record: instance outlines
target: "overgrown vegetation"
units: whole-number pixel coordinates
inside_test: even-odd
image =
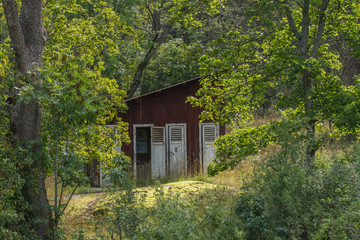
[[[359,155],[360,147],[356,144],[349,144],[347,148],[338,148],[329,152],[325,150],[315,158],[314,166],[309,167],[304,152],[304,144],[296,139],[289,142],[289,148],[270,147],[267,154],[259,155],[248,160],[253,162],[251,176],[244,179],[241,188],[228,187],[222,186],[208,188],[202,182],[188,182],[170,183],[142,188],[135,188],[132,181],[123,181],[121,187],[113,188],[109,195],[96,195],[83,206],[89,206],[78,212],[78,216],[83,216],[87,227],[74,235],[74,239],[88,239],[92,238],[101,239],[357,239],[360,232],[360,214],[359,210],[360,180],[360,162]],[[201,188],[191,188],[191,184],[200,187],[204,185],[205,189]]]
[[[68,211],[84,212],[94,238],[107,239],[360,239],[360,230],[360,148],[357,142],[360,122],[359,42],[360,30],[360,2],[356,0],[243,1],[231,0],[154,0],[150,1],[104,0],[2,0],[0,8],[0,187],[0,239],[65,239],[65,232],[58,228],[66,223]],[[221,175],[216,179],[200,176],[196,179],[215,183],[230,182],[229,186],[241,187],[241,192],[221,187],[204,191],[197,189],[183,193],[172,185],[157,186],[152,203],[148,204],[149,191],[136,189],[124,170],[129,164],[129,158],[116,151],[121,144],[127,141],[127,125],[116,118],[118,112],[126,110],[124,99],[199,76],[203,79],[198,95],[188,98],[192,104],[203,108],[202,119],[229,126],[228,133],[216,140],[217,158],[207,172]],[[77,188],[86,182],[82,166],[94,159],[101,160],[102,168],[114,181],[110,192],[93,195],[97,198],[76,196],[81,208],[66,210],[69,200]],[[220,172],[240,166],[248,166],[238,184],[236,176]],[[255,114],[264,114],[270,108],[276,116],[270,121],[254,123]],[[72,239],[86,239],[86,229],[73,229]],[[46,199],[45,179],[52,175],[53,190]],[[322,153],[338,142],[349,145],[328,154]],[[104,125],[117,120],[117,127],[109,128]]]
[[[95,205],[91,207],[91,213],[87,213],[91,220],[86,222],[87,230],[87,234],[79,234],[86,238],[96,237],[99,239],[205,239],[239,239],[238,223],[232,204],[235,195],[233,191],[223,186],[218,186],[201,182],[186,181],[182,182],[159,185],[152,187],[134,189],[130,180],[124,186],[106,197],[99,199]],[[94,231],[89,235],[89,230]]]
[[[246,239],[356,239],[359,233],[359,211],[355,208],[359,205],[360,183],[359,146],[349,147],[347,152],[342,155],[319,155],[315,158],[314,166],[310,167],[307,163],[303,143],[292,143],[290,147],[281,149],[260,162],[254,170],[254,177],[252,182],[243,186],[244,192],[236,202],[236,211],[242,222],[241,226],[244,231]],[[346,220],[345,216],[353,216]]]

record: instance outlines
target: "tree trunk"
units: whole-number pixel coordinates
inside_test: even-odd
[[[137,68],[131,85],[127,93],[127,95],[126,99],[129,99],[133,97],[136,91],[140,85],[143,72],[148,65],[150,61],[155,54],[157,50],[160,46],[162,44],[165,42],[169,32],[170,32],[172,25],[166,25],[163,30],[160,36],[155,36],[152,46],[151,46],[146,55],[142,61]]]
[[[303,96],[305,115],[306,119],[308,119],[307,133],[308,139],[306,150],[307,163],[310,165],[314,162],[316,150],[315,150],[313,142],[315,138],[315,124],[316,122],[313,117],[313,103],[310,96],[312,89],[312,83],[311,74],[308,69],[303,69],[302,80]],[[301,33],[299,41],[300,49],[300,56],[306,61],[310,58],[308,50],[309,46],[308,45],[309,38],[310,18],[310,0],[305,0],[303,6],[303,10],[302,12],[303,16],[302,21],[302,26]],[[308,65],[307,61],[305,64]],[[310,65],[306,67],[311,67]]]
[[[307,160],[308,165],[311,166],[313,163],[315,159],[316,150],[315,145],[315,137],[316,139],[315,131],[316,121],[313,115],[313,102],[310,98],[310,94],[312,90],[311,76],[309,72],[305,70],[304,69],[302,82],[303,86],[303,97],[305,113],[305,116],[308,121],[307,122],[307,135],[309,139],[308,139],[306,152]]]
[[[312,48],[309,47],[310,11],[310,0],[304,0],[302,7],[302,13],[301,32],[297,27],[291,12],[287,1],[283,1],[285,12],[286,17],[288,21],[289,27],[296,39],[298,44],[299,50],[299,55],[303,60],[307,66],[305,68],[311,68],[307,61],[311,58],[317,58],[318,51],[322,43],[322,38],[324,33],[326,18],[326,11],[329,4],[329,0],[322,0],[322,4],[320,10],[320,14],[318,20],[318,26],[313,43]],[[315,142],[315,130],[316,120],[313,111],[313,102],[310,97],[313,87],[311,70],[306,69],[302,69],[302,84],[303,96],[302,96],[304,104],[305,116],[308,120],[308,124],[307,129],[309,140],[306,152],[307,156],[307,160],[310,166],[312,164],[315,157],[316,150],[314,140]]]
[[[39,103],[33,98],[28,101],[23,101],[18,98],[18,91],[14,91],[8,102],[8,107],[10,115],[11,134],[13,142],[20,145],[27,150],[31,159],[31,163],[23,162],[22,174],[26,181],[23,191],[24,197],[31,203],[31,208],[26,216],[26,220],[30,222],[32,228],[36,231],[39,238],[44,239],[49,228],[51,215],[47,199],[45,185],[45,174],[43,164],[41,141],[41,111]],[[22,0],[21,6],[21,15],[19,16],[18,9],[15,0],[2,0],[3,5],[12,47],[15,53],[16,70],[20,72],[25,83],[31,85],[35,88],[39,87],[40,82],[37,76],[36,68],[41,67],[42,57],[47,35],[42,23],[42,0]],[[22,85],[15,82],[14,85],[21,89]],[[21,156],[19,156],[19,161],[22,161]]]

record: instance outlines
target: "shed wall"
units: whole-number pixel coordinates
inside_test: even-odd
[[[123,121],[129,123],[129,132],[131,143],[128,145],[122,147],[124,153],[132,158],[134,154],[132,145],[134,137],[132,129],[134,124],[154,124],[154,126],[165,126],[165,124],[180,123],[186,123],[187,165],[187,172],[190,173],[200,172],[199,149],[199,124],[198,126],[199,121],[198,117],[201,112],[201,108],[197,107],[192,107],[190,103],[185,103],[188,96],[194,96],[199,88],[198,78],[175,86],[132,99],[127,101],[128,109],[127,113],[119,115],[121,116]]]

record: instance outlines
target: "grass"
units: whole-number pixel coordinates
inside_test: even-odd
[[[223,172],[221,172],[212,178],[213,183],[218,185],[221,184],[231,187],[236,188],[240,188],[246,181],[250,181],[252,175],[254,164],[254,158],[249,158],[244,160],[238,165],[238,166],[233,169],[229,169]]]
[[[281,119],[280,114],[280,113],[274,110],[268,112],[263,116],[256,114],[254,115],[254,119],[252,123],[253,126],[258,126],[267,124],[267,123],[279,121]]]
[[[54,176],[51,176],[46,179],[45,184],[48,199],[50,200],[50,203],[54,201],[55,197],[55,183]],[[77,187],[74,193],[76,195],[80,194],[95,193],[102,192],[105,190],[101,188],[94,188],[89,186],[91,185],[82,185],[78,187]],[[74,188],[69,187],[64,189],[62,202],[65,202],[70,196]],[[61,184],[58,184],[57,189],[58,187],[58,197],[60,196],[61,186]]]
[[[93,233],[94,231],[93,223],[91,225],[92,210],[97,202],[101,199],[105,198],[108,195],[105,193],[93,193],[89,194],[74,195],[74,196],[64,214],[61,219],[61,223],[60,228],[64,230],[67,236],[70,236],[74,232],[80,230],[78,229],[83,229],[87,232]]]
[[[95,237],[96,227],[94,223],[94,218],[108,211],[113,202],[113,198],[120,192],[109,192],[95,193],[91,193],[75,195],[66,210],[62,218],[60,227],[65,231],[66,236],[70,239],[71,234],[76,231],[82,229],[86,237],[90,238]],[[179,182],[174,182],[163,184],[159,184],[155,186],[151,186],[136,188],[133,191],[139,199],[146,193],[143,204],[148,208],[152,208],[155,200],[155,193],[157,188],[161,187],[165,194],[178,194],[185,196],[190,196],[198,194],[205,190],[213,190],[217,188],[217,185],[200,181],[181,181]]]
[[[220,173],[213,177],[208,176],[204,174],[199,174],[188,178],[168,179],[164,178],[160,179],[142,180],[136,182],[136,187],[134,190],[139,197],[144,194],[146,194],[144,205],[148,207],[153,206],[155,189],[160,186],[164,189],[165,194],[171,192],[189,196],[199,193],[206,189],[214,189],[220,185],[228,186],[234,193],[238,192],[243,183],[251,178],[254,162],[251,157],[249,160],[243,162],[235,168]],[[104,188],[93,188],[86,185],[78,187],[62,218],[60,227],[65,231],[66,235],[70,240],[71,233],[82,229],[86,237],[94,237],[94,233],[96,229],[93,219],[96,214],[104,209],[116,192],[112,192]],[[54,199],[55,194],[54,187],[54,177],[49,177],[46,181],[47,192],[49,199]],[[68,199],[73,189],[66,189],[64,192],[64,202]]]
[[[261,153],[243,160],[237,167],[220,173],[214,177],[210,177],[202,174],[187,178],[180,178],[175,180],[167,179],[162,179],[137,182],[137,187],[133,190],[136,194],[139,197],[145,194],[144,205],[149,208],[153,208],[155,196],[154,195],[156,188],[161,187],[165,194],[172,193],[178,193],[188,197],[195,196],[206,189],[213,190],[219,185],[223,185],[230,189],[234,197],[240,192],[241,187],[246,182],[251,181],[254,167],[263,156],[274,151],[273,147]],[[82,186],[76,192],[73,199],[70,203],[62,218],[61,228],[65,231],[66,235],[70,240],[71,233],[82,229],[85,236],[91,239],[95,237],[95,233],[98,227],[95,223],[95,218],[105,213],[111,209],[113,198],[118,192],[104,191],[107,189],[91,188],[88,186]],[[331,155],[335,153],[343,152],[344,148],[337,146],[333,146],[333,148],[325,149],[323,152],[319,151],[319,155],[324,156]],[[49,178],[47,183],[50,188],[53,188],[53,179]],[[49,191],[49,195],[54,194]]]
[[[248,161],[244,161],[237,167],[220,173],[214,177],[210,177],[204,174],[199,174],[188,178],[170,179],[163,178],[155,180],[137,181],[137,186],[133,191],[139,196],[146,194],[144,205],[151,208],[154,203],[154,195],[156,188],[161,187],[165,194],[172,193],[179,193],[185,196],[193,196],[205,190],[215,190],[219,185],[226,186],[234,194],[238,193],[242,184],[251,178],[254,161],[250,158]],[[107,205],[110,205],[111,200],[117,192],[106,191],[106,189],[92,188],[88,186],[80,186],[70,203],[63,216],[60,227],[64,230],[69,239],[72,233],[82,229],[86,237],[91,238],[95,236],[96,227],[94,224],[94,217],[100,213],[107,210]],[[54,180],[50,178],[47,181],[47,186],[53,189]],[[54,196],[54,191],[49,191],[48,196]],[[68,197],[71,190],[67,190],[66,192]]]

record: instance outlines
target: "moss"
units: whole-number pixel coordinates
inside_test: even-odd
[[[180,181],[182,182],[177,182],[164,184],[156,186],[150,186],[146,187],[136,188],[133,191],[139,199],[144,195],[146,195],[143,204],[147,207],[152,208],[155,202],[155,194],[157,188],[162,188],[165,195],[173,194],[190,195],[199,193],[206,189],[215,189],[218,185],[203,182],[199,181]],[[102,199],[98,201],[93,211],[104,211],[104,207],[105,208],[112,203],[113,199],[118,193],[113,193]]]

